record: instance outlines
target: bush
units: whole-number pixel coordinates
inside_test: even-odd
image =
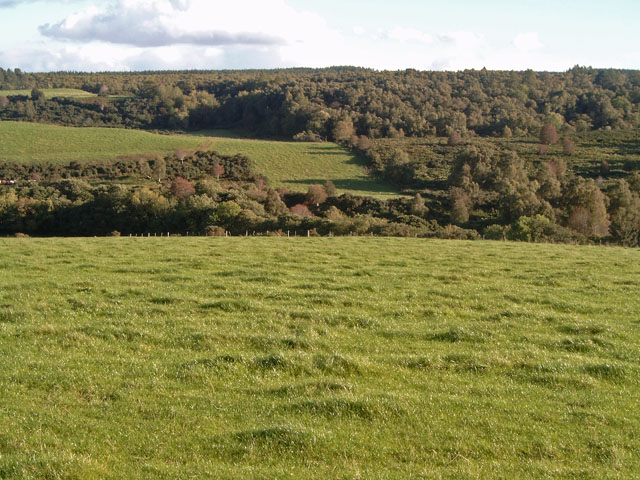
[[[205,233],[206,236],[212,236],[221,237],[226,236],[226,232],[225,229],[219,226],[211,225],[206,228]]]

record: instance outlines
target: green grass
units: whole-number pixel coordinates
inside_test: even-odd
[[[114,239],[1,239],[0,249],[0,479],[73,478],[311,478],[315,479],[498,478],[557,479],[635,478],[640,470],[640,303],[636,297],[640,274],[640,251],[633,249],[407,239],[308,238],[124,238]]]
[[[73,98],[90,98],[98,96],[93,93],[78,89],[64,88],[45,88],[40,90],[44,93],[46,98],[54,98],[58,97]],[[22,90],[0,90],[0,96],[30,96],[32,89],[24,89]]]
[[[49,162],[67,164],[72,161],[87,162],[98,160],[111,160],[124,156],[160,153],[171,153],[178,149],[196,149],[205,142],[202,138],[176,135],[160,135],[142,131],[110,128],[84,128],[68,127],[22,122],[0,122],[0,160],[8,160],[28,163]]]
[[[213,130],[200,133],[208,137],[213,137],[212,149],[220,153],[230,155],[240,152],[252,159],[258,172],[265,175],[271,182],[271,186],[275,188],[283,186],[293,191],[306,191],[311,184],[322,184],[327,180],[333,181],[339,193],[347,192],[381,198],[390,198],[399,196],[397,189],[387,183],[374,178],[367,173],[363,159],[355,156],[347,150],[333,143],[313,143],[278,141],[269,141],[241,138],[234,132]]]
[[[284,186],[293,191],[307,191],[310,184],[321,184],[328,180],[333,180],[339,194],[345,192],[382,198],[397,197],[399,193],[392,186],[369,176],[364,167],[361,159],[333,143],[305,143],[268,141],[232,138],[232,133],[225,131],[209,131],[196,135],[162,135],[134,130],[111,128],[75,128],[23,122],[0,122],[0,161],[7,160],[31,163],[47,161],[66,164],[72,161],[87,162],[98,160],[110,160],[125,156],[160,153],[171,153],[178,149],[193,150],[205,146],[226,155],[244,154],[254,162],[256,171],[268,177],[273,188]]]

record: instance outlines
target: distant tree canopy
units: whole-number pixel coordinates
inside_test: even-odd
[[[552,125],[556,132],[605,128],[635,128],[640,126],[640,72],[576,67],[564,73],[470,70],[458,72],[380,71],[349,67],[290,70],[111,73],[25,73],[19,70],[0,69],[0,89],[31,89],[31,95],[9,97],[10,102],[0,101],[0,118],[33,120],[72,125],[116,125],[134,128],[179,129],[200,129],[216,127],[241,127],[255,135],[313,140],[327,139],[350,143],[362,136],[370,138],[460,134],[466,137],[468,131],[481,135],[537,135],[543,125]],[[78,88],[100,95],[100,99],[43,98],[41,90],[45,88]],[[542,143],[549,144],[546,136]]]

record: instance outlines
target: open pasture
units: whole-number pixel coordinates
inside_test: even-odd
[[[143,131],[112,128],[88,127],[84,128],[59,126],[24,122],[0,122],[0,161],[14,161],[27,163],[50,162],[68,165],[72,161],[85,162],[114,160],[119,157],[152,154],[167,154],[179,149],[196,149],[206,142],[201,138],[179,135],[161,135]]]
[[[141,131],[116,128],[77,128],[22,122],[0,122],[0,161],[14,161],[30,163],[51,162],[66,164],[72,161],[85,162],[114,160],[119,157],[133,157],[137,155],[170,154],[178,150],[212,149],[223,155],[243,154],[253,161],[256,173],[265,175],[273,188],[284,186],[293,191],[306,192],[310,185],[332,180],[336,186],[338,193],[349,193],[374,196],[380,198],[398,197],[399,193],[394,187],[369,175],[360,159],[332,142],[314,143],[285,142],[232,138],[227,131],[209,131],[196,135],[164,135]]]
[[[634,478],[640,470],[640,303],[636,295],[640,277],[640,251],[631,249],[500,243],[357,238],[117,238],[109,239],[0,239],[0,479],[76,478],[311,478],[315,479],[498,478]]]
[[[97,97],[97,94],[78,89],[68,88],[44,88],[39,91],[43,92],[46,98],[90,98]],[[0,96],[30,96],[32,91],[31,89],[26,89],[18,90],[15,89],[11,90],[0,90]]]
[[[285,187],[292,191],[306,191],[311,184],[322,184],[327,180],[333,181],[339,193],[350,193],[371,196],[384,199],[398,196],[398,190],[388,183],[375,178],[368,173],[363,159],[354,155],[346,149],[330,142],[314,143],[260,140],[239,138],[234,138],[233,132],[210,130],[202,133],[212,137],[212,149],[223,154],[230,155],[241,153],[252,159],[258,172],[270,179],[272,188]]]

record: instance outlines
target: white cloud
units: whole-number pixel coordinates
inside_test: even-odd
[[[486,67],[492,69],[566,69],[577,63],[588,64],[589,60],[573,58],[569,61],[546,49],[535,32],[523,32],[511,39],[490,32],[470,31],[426,31],[414,26],[400,25],[377,31],[369,24],[357,25],[350,31],[337,31],[319,14],[290,7],[289,0],[237,0],[230,2],[207,0],[106,0],[102,2],[83,0],[84,5],[95,5],[39,27],[46,41],[16,44],[0,52],[0,66],[32,71],[57,70],[213,69],[242,68],[323,67],[334,65],[350,65],[397,70],[406,68],[448,70]],[[0,0],[0,6],[25,3],[36,0]],[[54,0],[60,3],[72,3],[79,0]]]
[[[206,45],[272,45],[286,42],[274,29],[264,28],[252,30],[248,25],[240,25],[237,20],[241,12],[246,12],[255,2],[244,0],[236,0],[235,6],[239,9],[234,11],[216,8],[209,2],[194,0],[143,0],[139,1],[127,0],[120,0],[103,10],[93,6],[81,12],[74,14],[53,25],[47,24],[40,27],[40,32],[47,37],[80,42],[100,41],[110,43],[144,47],[154,47],[181,44]],[[261,3],[275,3],[273,0]]]
[[[516,36],[513,41],[514,46],[519,50],[524,52],[528,52],[540,49],[544,46],[540,41],[538,33],[534,32],[530,32],[528,33],[521,33]]]
[[[414,28],[408,27],[396,27],[394,28],[382,33],[382,38],[386,38],[391,40],[403,42],[414,42],[428,44],[432,43],[433,37],[429,34]]]

